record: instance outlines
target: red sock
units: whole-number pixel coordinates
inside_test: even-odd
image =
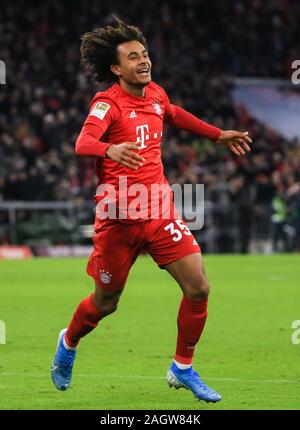
[[[183,364],[192,364],[193,356],[196,344],[199,340],[205,325],[205,323],[207,316],[207,305],[208,301],[207,299],[193,300],[183,297],[180,307],[177,320],[178,330],[177,345],[176,349],[175,360]]]
[[[65,335],[65,340],[67,344],[71,347],[75,347],[78,345],[80,338],[81,338],[93,330],[98,324],[101,318],[101,314],[96,308],[94,303],[93,294],[92,294],[87,297],[81,301],[77,308],[69,325],[67,331]]]

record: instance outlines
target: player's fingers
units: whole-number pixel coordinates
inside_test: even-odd
[[[138,145],[137,146],[136,142],[127,142],[126,144],[126,148],[129,149],[133,149],[137,150],[140,149]]]
[[[243,136],[245,137],[239,137],[236,139],[240,142],[243,142],[251,144],[252,142],[252,140],[247,136]]]
[[[244,138],[245,141],[250,144],[252,143],[252,139],[248,136],[246,135]]]
[[[244,140],[239,138],[238,141],[246,151],[250,151],[251,149],[248,145]]]
[[[244,141],[242,145],[243,147],[243,148],[249,152],[250,150],[251,152],[251,149],[247,143],[245,142]]]
[[[247,136],[248,134],[248,132],[237,132],[237,137],[239,137],[243,138]]]
[[[237,150],[242,155],[246,154],[245,153],[244,149],[242,148],[240,144],[237,143],[234,145]]]
[[[124,160],[125,161],[122,161],[119,163],[126,167],[131,169],[132,170],[137,170],[138,168],[139,167],[135,166],[128,162]]]
[[[233,144],[230,144],[229,147],[231,151],[237,155],[241,155],[240,154],[239,152]]]
[[[139,155],[132,151],[128,150],[124,151],[124,154],[132,158],[136,158],[134,159],[141,161],[145,161],[145,159]]]
[[[142,163],[139,162],[133,159],[133,157],[127,155],[123,155],[122,159],[125,161],[138,166],[142,166]]]
[[[145,161],[145,159],[141,156],[131,151],[129,151],[131,157],[141,161]]]

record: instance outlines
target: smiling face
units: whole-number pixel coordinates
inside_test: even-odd
[[[131,41],[118,45],[117,52],[119,61],[119,65],[112,65],[111,68],[112,72],[118,76],[120,85],[126,89],[128,87],[135,87],[142,88],[146,85],[151,82],[151,62],[146,48],[138,41]]]

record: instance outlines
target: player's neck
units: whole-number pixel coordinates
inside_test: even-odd
[[[132,95],[139,97],[144,97],[145,95],[145,86],[136,85],[132,85],[120,79],[119,84],[123,90]]]

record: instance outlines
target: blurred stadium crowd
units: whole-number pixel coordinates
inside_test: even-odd
[[[45,1],[41,3],[20,0],[1,5],[0,42],[0,58],[7,64],[7,84],[0,87],[0,200],[51,201],[76,201],[83,209],[82,221],[87,223],[93,220],[93,209],[87,210],[86,200],[91,202],[95,189],[94,160],[74,156],[74,144],[88,110],[91,97],[99,88],[90,78],[80,64],[79,51],[81,34],[97,26],[113,23],[113,11],[126,21],[140,27],[148,40],[153,67],[153,79],[164,87],[173,103],[180,105],[202,119],[225,129],[248,130],[254,142],[253,151],[246,157],[237,157],[209,142],[181,131],[166,128],[163,145],[163,156],[166,175],[171,183],[204,183],[208,208],[207,223],[202,236],[207,242],[201,245],[214,252],[248,252],[251,236],[264,240],[272,237],[274,250],[300,250],[300,145],[297,140],[289,141],[250,116],[246,109],[233,103],[231,92],[233,84],[232,76],[289,77],[291,62],[299,56],[299,42],[300,2],[291,0],[279,1],[264,0],[242,1],[195,0],[152,2],[130,1]],[[9,240],[4,228],[0,235],[0,243]],[[7,216],[1,211],[0,223],[5,224]],[[217,247],[210,249],[209,243],[218,243]]]

